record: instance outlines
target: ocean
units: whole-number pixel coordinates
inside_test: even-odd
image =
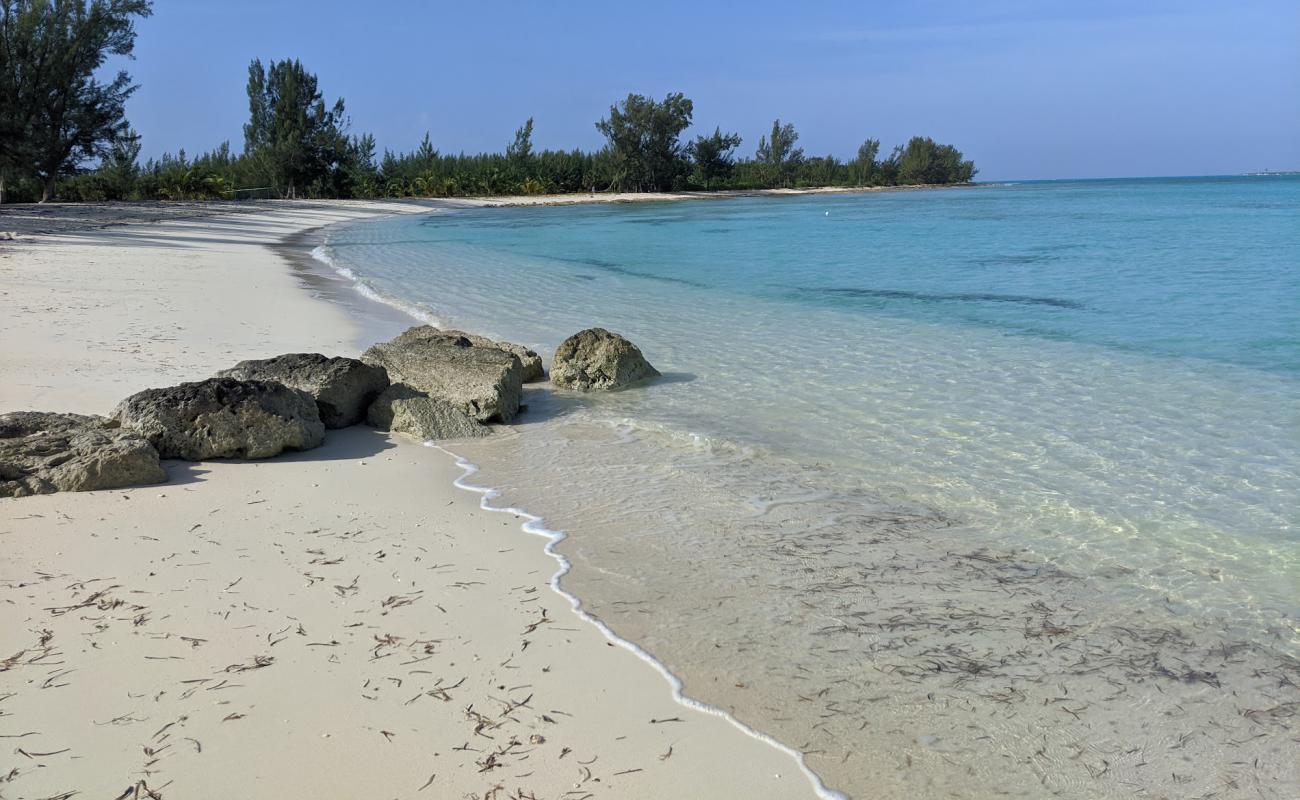
[[[795,749],[830,790],[852,797],[1284,796],[1300,782],[1292,724],[1300,710],[1300,179],[1282,176],[1004,183],[957,189],[552,207],[446,209],[335,228],[316,255],[357,281],[358,288],[428,321],[526,344],[547,356],[566,335],[601,325],[631,338],[665,377],[626,392],[578,397],[533,386],[518,424],[490,439],[449,446],[480,469],[473,480],[498,490],[498,503],[527,510],[567,537],[555,549],[573,565],[562,586],[618,635],[639,645],[682,681],[684,693]]]

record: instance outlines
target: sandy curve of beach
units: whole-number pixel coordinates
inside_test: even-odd
[[[446,452],[361,427],[331,433],[324,448],[261,462],[168,463],[169,483],[136,489],[0,500],[0,798],[569,798],[798,798],[818,794],[794,758],[715,716],[682,706],[654,667],[580,618],[549,584],[557,567],[539,539],[520,530],[526,518],[481,510],[479,495],[453,487],[464,472]],[[420,203],[325,203],[84,207],[0,212],[0,231],[18,233],[0,251],[0,412],[29,409],[103,414],[137,389],[203,378],[240,360],[300,350],[349,355],[407,323],[393,311],[325,301],[333,289],[296,272],[272,247],[285,238],[334,223],[429,210]]]

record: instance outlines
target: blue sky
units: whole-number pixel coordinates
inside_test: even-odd
[[[328,98],[345,97],[353,131],[375,133],[381,147],[412,149],[427,130],[442,151],[501,150],[524,118],[535,117],[537,146],[596,148],[602,140],[592,124],[625,94],[681,91],[694,100],[696,129],[737,130],[749,155],[774,117],[795,123],[807,152],[850,157],[865,137],[881,138],[885,149],[917,133],[955,144],[980,165],[982,180],[1231,173],[1263,168],[1300,170],[1300,3],[1290,0],[1188,2],[939,2],[652,2],[337,2],[333,0],[157,0],[154,17],[140,24],[135,62],[127,66],[142,86],[127,108],[150,156],[182,147],[193,153],[229,139],[238,150],[248,109],[244,88],[248,61],[298,57],[319,76]]]

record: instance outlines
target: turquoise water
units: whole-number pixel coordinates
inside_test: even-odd
[[[514,505],[528,508],[569,533],[567,587],[621,634],[647,646],[699,696],[801,750],[827,783],[856,797],[962,790],[965,796],[1122,796],[1134,786],[1184,797],[1224,788],[1249,748],[1266,797],[1297,776],[1280,723],[1240,713],[1295,702],[1300,557],[1300,180],[1284,177],[1030,183],[953,190],[552,208],[450,209],[337,230],[322,254],[375,293],[435,321],[529,344],[545,354],[573,331],[598,324],[629,335],[667,377],[655,385],[610,396],[574,398],[535,388],[516,432],[459,448]],[[1185,724],[1217,731],[1174,749]],[[1056,706],[1064,696],[1081,699],[1064,714]]]

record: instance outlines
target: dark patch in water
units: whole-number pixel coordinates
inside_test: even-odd
[[[908,300],[923,302],[993,302],[1048,306],[1069,309],[1085,309],[1084,305],[1076,301],[1058,298],[986,293],[931,293],[900,290],[851,288],[800,288],[799,292],[843,297]]]
[[[619,265],[614,262],[602,259],[589,257],[568,258],[553,256],[545,256],[548,258],[573,263],[579,263],[604,269],[620,269]]]
[[[662,275],[630,269],[610,261],[592,257],[578,257],[572,258],[547,255],[534,255],[533,257],[573,264],[580,264],[595,267],[607,272],[628,276],[704,289],[712,288],[709,284],[678,277]],[[583,276],[592,280],[592,276]]]
[[[1039,253],[1031,253],[1007,255],[999,255],[983,257],[977,257],[969,259],[969,263],[984,266],[1004,264],[1011,265],[1023,265],[1053,262],[1059,260],[1060,257],[1049,252],[1041,252]]]
[[[704,289],[711,288],[708,284],[683,278],[647,273],[616,266],[600,266],[601,269],[618,274],[683,285]]]

